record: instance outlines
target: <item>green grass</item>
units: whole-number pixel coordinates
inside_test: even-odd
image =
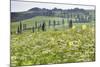
[[[62,23],[62,19],[64,19],[64,26],[62,25],[56,26],[58,30],[59,29],[63,30],[64,27],[65,29],[68,28],[68,22],[66,18],[53,17],[45,16],[39,16],[32,18],[21,21],[23,23],[21,24],[26,24],[28,28],[29,27],[31,27],[36,24],[34,24],[35,22],[40,23],[44,21],[45,21],[46,25],[48,25],[49,19],[51,22],[51,24],[53,24],[54,19],[56,22],[60,21],[58,22]],[[20,23],[21,22],[12,22],[11,25],[11,31],[12,33],[16,33],[17,30]],[[73,26],[77,26],[77,28],[79,28],[84,24],[90,27],[94,27],[93,23],[94,25],[95,23],[94,22],[90,22],[88,23],[73,23]],[[50,30],[51,29],[52,31],[53,27],[54,26],[49,27],[51,28],[46,27],[46,29]]]
[[[22,32],[22,34],[11,34],[11,66],[15,66],[32,65],[47,64],[64,63],[81,62],[95,61],[95,30],[94,26],[95,24],[94,22],[86,23],[73,23],[73,27],[70,29],[68,28],[68,24],[67,19],[63,18],[53,17],[43,16],[38,16],[36,17],[22,21],[22,24],[27,24],[29,27],[33,26],[35,21],[37,21],[39,24],[41,21],[45,21],[47,25],[49,20],[52,22],[55,20],[61,22],[62,22],[62,19],[66,20],[65,21],[64,27],[63,25],[56,26],[56,29],[55,29],[51,26],[50,28],[46,27],[46,30],[48,31],[35,31],[33,34],[32,30],[30,30]],[[11,32],[16,32],[17,28],[19,24],[19,22],[14,22],[12,23],[11,24]]]
[[[11,37],[11,65],[14,66],[32,65],[47,64],[64,63],[81,62],[95,61],[95,43],[94,28],[93,28],[86,26],[85,28],[81,26],[80,28],[75,27],[75,28],[63,30],[55,31],[51,31],[51,30],[44,32],[37,32],[33,33],[29,32],[25,32],[21,34],[15,35],[17,34],[12,34]]]
[[[54,17],[44,16],[39,16],[29,19],[27,19],[22,21],[22,24],[26,24],[27,26],[32,27],[33,26],[35,22],[41,23],[42,20],[42,22],[45,21],[48,26],[49,19],[50,20],[52,24],[54,20],[57,21],[62,22],[62,19],[64,19],[66,25],[67,23],[67,19],[63,18]],[[12,32],[16,32],[17,29],[19,24],[21,23],[19,22],[12,22],[11,25],[11,30]]]

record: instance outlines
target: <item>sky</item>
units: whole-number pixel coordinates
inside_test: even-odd
[[[73,5],[63,4],[59,4],[45,3],[40,3],[32,2],[26,1],[28,2],[22,1],[11,1],[11,12],[19,12],[26,11],[30,9],[35,7],[44,8],[51,9],[55,8],[66,9],[81,8],[82,9],[95,9],[95,7],[93,6],[89,6],[77,5]]]

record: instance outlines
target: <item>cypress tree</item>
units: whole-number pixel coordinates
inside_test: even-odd
[[[18,35],[20,32],[20,27],[18,26],[17,31]]]
[[[39,24],[39,28],[41,31],[42,26],[42,22],[40,23]]]
[[[56,22],[54,19],[53,24],[53,25],[55,29]]]
[[[51,25],[51,21],[49,19],[49,29]]]
[[[34,29],[34,25],[32,28],[32,32],[36,31]]]
[[[63,27],[64,25],[64,18],[62,21]]]
[[[69,23],[69,28],[72,28],[73,24],[72,25],[72,20],[70,20]]]
[[[38,32],[39,30],[39,24],[38,22],[37,26]]]
[[[23,24],[23,30],[26,30],[26,24]]]
[[[75,21],[79,23],[80,21],[80,17],[78,13],[77,16],[77,21]]]
[[[22,24],[20,20],[20,34],[22,31]]]
[[[44,21],[42,25],[42,30],[45,31],[46,31],[45,26],[46,28],[46,25]]]

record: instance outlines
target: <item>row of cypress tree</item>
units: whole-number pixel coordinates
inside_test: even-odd
[[[34,33],[37,28],[39,32],[39,30],[46,31],[46,26],[47,26],[45,21],[44,23],[44,21],[40,23],[36,22],[35,23],[32,27],[31,30],[32,28],[32,33],[33,31]],[[27,29],[27,25],[26,24],[22,24],[21,20],[19,26],[18,24],[17,33],[19,34],[23,32],[23,31]],[[58,21],[57,23],[56,23],[55,19],[51,25],[51,21],[49,19],[48,25],[49,27],[52,26],[54,27],[54,30],[56,25],[60,25],[60,24],[63,25],[64,27],[65,22],[63,18],[62,23],[62,24]],[[70,20],[69,23],[69,28],[72,28],[73,24],[72,25],[72,20]]]

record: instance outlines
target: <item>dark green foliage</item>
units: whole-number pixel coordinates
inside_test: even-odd
[[[36,31],[35,30],[34,25],[32,28],[32,32]]]
[[[40,31],[42,27],[42,22],[38,23],[38,31]]]
[[[20,33],[22,33],[22,22],[20,20]]]
[[[48,24],[49,28],[51,25],[51,21],[49,19],[49,26]]]
[[[91,14],[88,18],[88,21],[94,20],[93,19]]]
[[[17,32],[19,35],[20,31],[20,27],[18,26]]]
[[[62,25],[64,25],[64,18],[62,21]]]
[[[26,11],[26,12],[11,12],[11,17],[12,18],[11,21],[21,21],[22,20],[28,19],[33,17],[36,17],[36,16],[51,16],[52,17],[53,16],[53,17],[66,17],[66,18],[70,18],[72,13],[74,17],[74,15],[81,15],[84,14],[84,15],[87,15],[90,16],[92,20],[95,19],[94,17],[95,16],[95,10],[84,10],[84,9],[79,9],[79,8],[78,9],[75,8],[75,9],[67,9],[67,10],[60,9],[60,10],[57,8],[55,9],[55,8],[54,9],[46,9],[46,8],[41,9],[41,8],[32,8],[32,9],[30,9],[29,11]],[[28,13],[28,12],[33,11],[31,13]],[[59,11],[60,11],[60,12]],[[58,12],[59,12],[59,13]]]
[[[37,24],[37,28],[39,32],[40,29],[39,24]]]
[[[69,22],[69,28],[72,28],[73,24],[71,19]]]
[[[56,22],[54,19],[53,24],[53,25],[55,29]]]
[[[20,33],[22,33],[22,24],[20,20],[20,25],[18,26],[17,31],[18,35]]]
[[[17,29],[17,33],[20,34],[18,33],[22,33],[22,24],[20,20],[20,23]]]
[[[46,25],[44,21],[42,25],[42,30],[45,31],[46,31],[46,27],[45,29]]]

